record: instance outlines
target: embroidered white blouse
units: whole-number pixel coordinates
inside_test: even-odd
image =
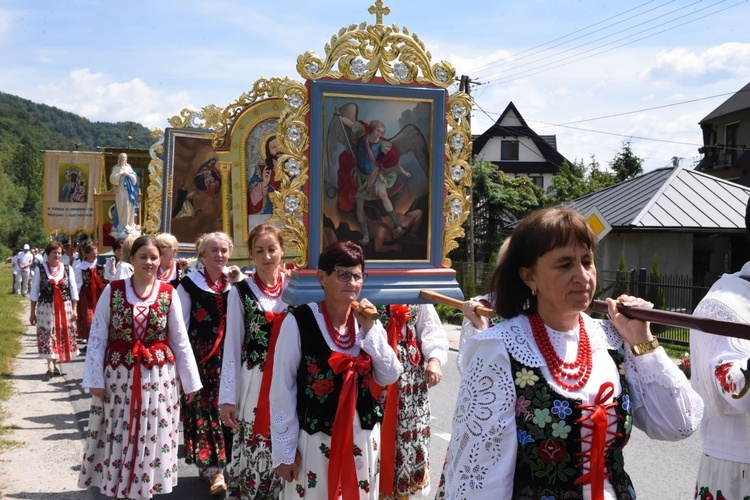
[[[299,429],[297,410],[297,372],[302,358],[300,338],[300,329],[295,317],[289,313],[282,324],[276,347],[270,397],[272,452],[272,462],[274,468],[282,464],[290,464],[294,462],[298,439]],[[398,380],[403,370],[402,366],[393,350],[388,343],[385,330],[380,322],[376,321],[367,335],[357,323],[357,340],[352,348],[345,350],[335,345],[327,331],[324,318],[316,303],[310,303],[317,325],[330,349],[357,357],[362,350],[371,356],[373,379],[379,384],[385,386]]]
[[[415,328],[415,333],[421,344],[421,351],[425,360],[432,358],[436,359],[443,365],[447,362],[449,349],[447,335],[445,330],[434,307],[428,304],[420,304],[417,308],[417,318]]]
[[[92,323],[84,367],[83,380],[83,388],[105,388],[104,367],[104,361],[108,338],[111,311],[110,307],[111,287],[107,285],[99,299]],[[199,390],[202,386],[196,362],[183,321],[181,305],[177,294],[173,292],[167,319],[168,335],[168,343],[174,354],[176,368],[184,393],[188,394]],[[150,307],[157,298],[159,287],[155,286],[145,300],[140,299],[132,289],[131,280],[126,280],[125,285],[127,301],[135,306],[141,306]]]
[[[623,341],[610,321],[595,320],[583,314],[585,327],[591,343],[593,369],[587,384],[581,390],[568,391],[556,384],[535,341],[527,316],[520,315],[481,332],[466,324],[458,359],[459,368],[462,378],[454,416],[452,436],[445,471],[446,498],[496,499],[512,497],[515,464],[518,444],[516,429],[516,384],[529,374],[511,373],[510,356],[529,367],[538,367],[551,387],[564,397],[582,400],[584,405],[593,405],[601,385],[606,381],[614,382],[614,394],[608,403],[622,391],[617,367],[606,350],[623,348]],[[677,440],[687,437],[698,429],[704,404],[684,375],[669,358],[661,347],[651,353],[636,357],[631,354],[629,346],[625,345],[625,367],[628,380],[635,425],[652,438],[662,440]],[[555,331],[547,327],[551,342],[559,356],[566,362],[574,362],[578,349],[579,329],[567,332]],[[609,482],[605,480],[605,498],[614,498],[614,491]],[[616,426],[616,417],[609,412],[610,430]],[[590,498],[590,485],[584,485],[584,498]],[[582,451],[586,452],[589,446],[585,439],[582,443]]]

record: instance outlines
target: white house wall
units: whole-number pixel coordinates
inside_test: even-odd
[[[510,137],[493,137],[489,139],[477,156],[487,161],[501,161],[501,144],[503,140],[517,140],[520,142],[519,147],[519,157],[518,161],[535,162],[546,164],[546,161],[534,142],[530,138],[522,137],[517,138],[508,136]]]
[[[598,268],[602,270],[614,271],[618,269],[620,254],[624,251],[626,270],[644,268],[650,273],[652,266],[653,254],[658,255],[659,270],[661,274],[693,275],[693,235],[689,233],[682,234],[676,233],[665,233],[661,234],[651,233],[609,233],[597,246],[597,253],[596,260]]]

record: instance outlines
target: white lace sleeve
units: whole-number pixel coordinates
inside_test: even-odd
[[[299,328],[294,315],[288,314],[282,323],[277,341],[274,359],[273,377],[271,382],[270,399],[272,450],[272,467],[275,468],[282,464],[290,464],[294,462],[298,444],[299,426],[296,407],[297,401],[297,374],[301,360],[301,350]]]
[[[184,323],[186,330],[190,323],[190,315],[192,304],[191,297],[187,291],[182,284],[179,284],[176,289],[176,294],[179,298],[180,304],[182,309],[182,315],[181,320]]]
[[[633,403],[634,423],[650,437],[654,439],[670,441],[680,440],[691,435],[698,429],[703,413],[703,400],[693,389],[684,374],[667,355],[663,348],[659,347],[655,351],[637,357],[633,355],[629,345],[625,343],[625,364],[630,396]],[[614,326],[608,321],[604,321],[601,326],[606,330],[614,330]]]
[[[446,332],[434,307],[429,304],[423,304],[418,306],[418,313],[416,327],[416,333],[421,342],[421,347],[422,353],[425,359],[436,358],[442,366],[447,362],[449,346]]]
[[[31,287],[29,295],[30,302],[37,302],[39,298],[40,293],[41,277],[40,278],[41,272],[35,272],[32,280]]]
[[[241,365],[241,350],[244,337],[244,310],[237,288],[233,286],[228,295],[226,327],[219,394],[219,403],[236,405],[236,381],[240,379]]]
[[[73,266],[68,266],[70,296],[71,296],[71,301],[79,301],[78,288],[78,284],[76,280],[75,270],[74,272]]]
[[[108,328],[110,316],[110,301],[111,289],[107,284],[98,300],[90,330],[84,366],[83,379],[82,384],[85,389],[94,388],[105,388],[104,369],[104,362],[108,339]]]
[[[196,360],[191,346],[185,326],[182,320],[182,313],[180,301],[175,299],[174,293],[170,307],[167,320],[169,340],[169,344],[173,351],[175,356],[175,362],[181,385],[184,393],[189,394],[200,390],[202,386]]]
[[[503,499],[512,497],[514,472],[518,444],[516,435],[515,412],[515,393],[508,352],[502,340],[496,338],[480,340],[482,336],[469,341],[464,348],[463,358],[465,362],[455,409],[451,441],[444,471],[445,477],[445,491],[447,499]]]
[[[361,349],[371,356],[373,377],[376,383],[384,386],[396,382],[403,371],[403,367],[394,351],[387,342],[387,335],[380,321],[376,320],[374,324],[362,341]]]

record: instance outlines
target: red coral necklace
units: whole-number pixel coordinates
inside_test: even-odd
[[[282,291],[282,281],[280,273],[276,273],[276,284],[271,286],[264,283],[260,278],[257,271],[253,274],[253,279],[255,283],[261,291],[263,293],[270,298],[277,298],[281,295]]]
[[[332,324],[325,302],[321,302],[320,307],[328,333],[335,345],[342,349],[347,350],[354,346],[356,335],[354,324],[354,315],[350,312],[343,334],[336,328]]]
[[[167,281],[168,279],[172,274],[172,272],[175,266],[175,262],[176,261],[172,260],[169,267],[161,273],[161,265],[157,270],[157,278],[161,281]]]
[[[150,295],[153,290],[153,287],[156,281],[152,279],[151,283],[145,287],[143,296],[137,293],[135,284],[133,279],[131,277],[131,285],[133,292],[136,296],[136,297],[142,301],[145,301]]]
[[[529,318],[534,338],[555,381],[563,388],[569,391],[577,391],[586,385],[592,370],[592,351],[588,335],[581,315],[578,316],[579,326],[579,337],[578,352],[574,362],[564,362],[557,354],[551,342],[544,323],[539,314],[533,313]],[[564,380],[579,380],[571,384]]]
[[[227,278],[222,272],[221,277],[217,282],[213,281],[209,275],[207,271],[203,273],[205,281],[211,290],[217,293],[221,293],[224,289],[226,285]]]

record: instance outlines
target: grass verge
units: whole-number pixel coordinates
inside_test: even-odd
[[[21,339],[24,329],[19,319],[19,313],[22,309],[22,298],[8,292],[12,290],[13,280],[12,267],[7,264],[0,264],[0,402],[6,401],[11,395],[13,391],[13,387],[11,378],[14,359],[22,350]],[[0,447],[10,446],[16,443],[5,439],[4,436],[13,428],[5,424],[5,416],[0,412]]]

